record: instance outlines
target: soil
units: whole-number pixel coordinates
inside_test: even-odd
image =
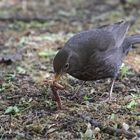
[[[139,11],[139,3],[128,2],[123,6],[118,0],[114,3],[109,0],[103,3],[96,1],[94,3],[90,0],[86,1],[78,0],[77,3],[72,0],[71,2],[60,0],[54,5],[54,1],[48,1],[46,7],[49,7],[44,11],[40,9],[32,9],[33,3],[29,2],[29,6],[25,14],[23,9],[17,13],[21,16],[21,20],[16,20],[12,21],[7,19],[0,20],[0,139],[5,140],[41,140],[46,139],[55,140],[74,140],[78,139],[89,140],[93,139],[104,140],[112,139],[113,140],[140,139],[140,45],[136,45],[138,46],[130,52],[124,61],[124,65],[115,83],[113,94],[114,100],[109,103],[101,103],[101,100],[104,100],[109,92],[110,86],[110,79],[101,80],[90,82],[86,82],[84,86],[80,91],[80,98],[71,100],[71,97],[82,82],[66,74],[59,83],[65,86],[65,90],[59,91],[59,94],[62,101],[62,109],[57,111],[57,106],[48,82],[54,77],[52,63],[53,59],[58,50],[63,47],[66,41],[77,32],[102,25],[119,21],[127,17],[127,19],[132,17],[132,15],[138,15]],[[136,22],[130,29],[129,34],[140,33],[139,22],[140,24],[140,18],[136,16]],[[22,17],[29,19],[39,11],[39,16],[38,21],[34,20],[29,22],[22,21]],[[10,10],[14,11],[13,7],[5,14],[9,16],[6,16],[0,13],[0,17],[8,17],[12,16],[16,19],[17,15],[15,10],[11,16]],[[131,137],[124,133],[119,135],[114,133],[119,129],[123,131],[128,131],[135,136]],[[105,130],[101,127],[111,127],[115,130],[112,134]],[[90,125],[91,119],[101,123],[102,126]],[[18,0],[8,4],[14,5],[18,9],[21,3]],[[47,18],[44,18],[45,11]],[[43,2],[39,4],[43,7]],[[43,21],[39,21],[43,16]]]

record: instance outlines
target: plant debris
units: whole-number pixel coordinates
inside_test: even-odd
[[[86,82],[80,92],[81,96],[77,99],[70,99],[77,89],[77,88],[81,86],[82,82],[66,74],[60,81],[60,86],[57,82],[52,86],[50,82],[54,76],[52,65],[54,55],[62,48],[67,40],[74,34],[80,31],[106,24],[113,23],[124,19],[124,17],[131,18],[133,13],[138,14],[140,10],[137,2],[130,2],[126,0],[124,6],[118,1],[114,1],[108,0],[103,2],[95,0],[96,1],[89,0],[85,1],[81,0],[74,0],[68,1],[58,0],[57,2],[54,0],[41,2],[33,1],[28,1],[12,0],[5,4],[5,0],[0,1],[0,85],[0,139],[6,140],[23,139],[31,140],[32,139],[49,139],[53,140],[82,139],[100,139],[140,139],[140,54],[139,46],[131,51],[125,59],[124,64],[116,81],[113,92],[113,96],[117,99],[109,103],[99,103],[99,100],[107,96],[109,89],[110,79]],[[136,22],[128,33],[139,34],[140,30],[138,26],[140,22],[140,19],[138,15]],[[57,110],[61,107],[61,101],[63,105],[61,110]],[[25,4],[23,8],[21,4]],[[56,105],[56,97],[58,101]]]

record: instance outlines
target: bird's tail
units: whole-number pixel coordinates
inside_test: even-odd
[[[124,54],[127,55],[129,51],[133,48],[134,48],[136,47],[132,47],[136,44],[140,44],[140,35],[136,34],[137,35],[131,35],[125,38],[125,39],[122,45],[123,51]]]
[[[139,44],[140,42],[140,35],[136,34],[137,35],[132,35],[127,37],[128,42],[133,45],[135,44]]]

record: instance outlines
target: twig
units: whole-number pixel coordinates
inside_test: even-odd
[[[8,22],[18,21],[29,22],[34,21],[38,21],[43,23],[50,20],[58,21],[62,21],[62,20],[61,16],[60,18],[54,17],[40,17],[34,16],[30,17],[18,16],[8,16],[6,17],[0,16],[0,21],[10,21]]]
[[[10,16],[12,15],[5,17],[4,16],[0,16],[0,21],[10,21],[8,22],[21,21],[25,22],[38,21],[44,23],[44,22],[52,20],[55,21],[63,21],[65,18],[65,16],[59,16],[55,17],[51,16],[43,16],[45,17],[39,16],[41,17],[37,16],[28,17],[22,16]],[[68,18],[71,22],[75,21],[79,21],[81,22],[84,20],[80,18],[79,18],[72,16],[74,17],[67,17],[67,20]],[[86,21],[89,22],[91,21],[87,18]]]
[[[24,95],[14,95],[16,96],[7,97],[8,100],[12,100],[18,98],[20,98]]]

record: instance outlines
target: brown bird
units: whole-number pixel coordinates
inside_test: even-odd
[[[136,35],[126,36],[126,34],[129,28],[130,24],[130,22],[119,22],[114,24],[102,26],[95,29],[92,29],[81,32],[75,35],[67,41],[65,45],[56,55],[53,62],[54,71],[55,73],[54,82],[58,81],[63,74],[67,73],[76,78],[85,81],[99,80],[100,79],[111,78],[112,80],[111,88],[109,94],[109,98],[107,99],[111,100],[114,83],[117,76],[124,57],[127,55],[133,44],[140,43],[140,35]]]

